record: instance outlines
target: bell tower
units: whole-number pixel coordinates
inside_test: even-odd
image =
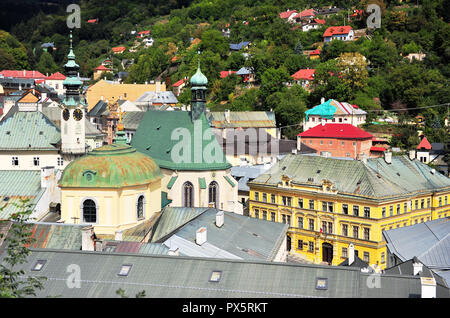
[[[78,77],[79,65],[76,64],[75,59],[75,55],[72,48],[72,30],[70,33],[70,49],[67,62],[64,66],[66,74],[66,78],[63,83],[66,93],[61,105],[61,153],[67,155],[82,155],[86,153],[85,134],[85,112],[86,105],[80,95],[80,88],[82,84]]]
[[[200,60],[198,63],[198,67],[196,73],[192,77],[190,81],[191,87],[191,118],[193,121],[199,119],[202,113],[204,113],[206,109],[206,94],[208,81],[205,75],[201,72],[200,67]]]

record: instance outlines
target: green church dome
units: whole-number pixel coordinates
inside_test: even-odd
[[[117,188],[147,184],[163,177],[159,167],[152,158],[139,152],[134,148],[123,143],[115,143],[97,148],[90,152],[86,155],[72,162],[65,168],[60,181],[60,187],[67,188]]]
[[[190,80],[191,87],[192,86],[206,86],[208,83],[207,77],[201,72],[200,68],[200,64],[199,64],[196,72],[192,77]]]

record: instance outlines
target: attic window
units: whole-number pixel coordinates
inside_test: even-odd
[[[397,172],[396,174],[399,176],[400,176],[400,173]]]
[[[42,269],[46,262],[46,260],[37,260],[35,264],[33,266],[31,270],[34,271],[40,271]]]
[[[6,135],[10,135],[11,133],[12,132],[8,131],[7,130]]]
[[[146,147],[146,150],[149,150],[151,147],[151,145],[150,145]]]
[[[317,169],[317,173],[320,173],[321,172],[320,168],[318,171]]]
[[[9,201],[10,198],[8,197],[4,197],[3,201]]]
[[[222,272],[223,271],[214,270],[213,272],[212,270],[210,277],[209,282],[219,282],[221,280]]]
[[[309,183],[310,182],[313,182],[314,180],[314,178],[308,178]]]
[[[327,290],[328,288],[328,278],[320,278],[320,277],[316,279],[316,289],[321,290]]]
[[[120,276],[128,276],[129,273],[132,267],[132,265],[128,264],[124,264],[126,265],[122,265],[122,266],[119,273],[117,274]]]
[[[40,130],[39,135],[43,135],[43,131],[41,131]]]
[[[155,127],[157,128],[155,129],[159,130],[161,127],[161,125],[159,125]]]

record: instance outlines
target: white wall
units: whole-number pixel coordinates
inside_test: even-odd
[[[4,151],[0,152],[0,169],[5,170],[40,170],[40,167],[53,166],[57,169],[64,169],[67,165],[70,162],[65,159],[62,166],[58,166],[58,158],[61,158],[61,156],[56,149],[53,151],[34,151],[32,150],[28,151],[24,150],[14,151]],[[19,161],[19,166],[12,166],[12,157],[18,157]],[[39,157],[39,166],[34,166],[33,157]]]

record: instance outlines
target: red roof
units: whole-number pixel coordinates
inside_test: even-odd
[[[97,23],[98,19],[90,19],[86,22],[89,23]]]
[[[292,75],[291,76],[293,79],[298,80],[302,79],[303,80],[313,80],[314,78],[315,69],[301,69]]]
[[[297,11],[295,10],[291,10],[287,11],[280,13],[280,18],[286,19],[290,17],[293,13],[297,13]]]
[[[370,149],[370,151],[379,152],[383,152],[387,149],[386,148],[382,147],[376,147],[372,146]]]
[[[320,50],[318,49],[316,49],[312,51],[308,54],[311,55],[320,55]]]
[[[124,52],[126,49],[126,47],[124,46],[120,46],[118,47],[114,47],[113,46],[112,51],[116,53],[120,52]]]
[[[422,149],[431,150],[432,146],[431,145],[427,139],[428,138],[424,137],[417,147],[417,149]]]
[[[319,19],[314,19],[315,22],[319,24],[325,24],[325,20]]]
[[[236,73],[238,71],[221,71],[220,74],[220,78],[225,78],[232,74]]]
[[[24,70],[3,70],[0,74],[6,77],[22,78],[29,79],[46,79],[46,76],[39,72],[34,70],[30,71]]]
[[[171,86],[176,87],[183,85],[181,84],[183,84],[185,80],[183,79],[182,79],[178,81]]]
[[[93,70],[95,71],[110,71],[110,69],[105,67],[106,66],[100,65]]]
[[[315,16],[315,10],[313,9],[302,10],[298,15],[301,17],[314,16]]]
[[[323,36],[326,37],[328,37],[338,34],[344,35],[342,34],[348,34],[352,29],[352,27],[350,26],[337,26],[333,27],[330,27],[325,31]]]
[[[65,80],[66,78],[67,77],[59,72],[55,72],[57,73],[54,73],[47,77],[47,80]]]
[[[150,30],[145,30],[140,32],[137,34],[142,34],[140,35],[145,34],[150,34]]]
[[[308,130],[297,135],[303,137],[318,137],[327,138],[350,139],[372,139],[373,135],[361,129],[350,124],[328,123],[324,125],[320,124]]]

